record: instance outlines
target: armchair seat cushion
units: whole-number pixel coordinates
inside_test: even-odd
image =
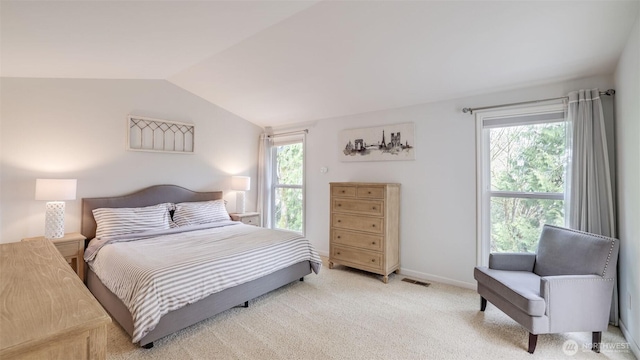
[[[546,304],[545,300],[540,296],[540,277],[533,272],[525,271],[519,271],[497,270],[486,267],[476,267],[474,271],[474,277],[478,282],[505,299],[508,302],[514,305],[530,316],[542,316],[545,314]]]

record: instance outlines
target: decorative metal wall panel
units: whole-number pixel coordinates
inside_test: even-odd
[[[128,115],[128,149],[139,151],[167,152],[174,153],[194,153],[194,124],[184,123],[136,116]]]

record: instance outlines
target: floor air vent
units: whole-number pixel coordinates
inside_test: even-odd
[[[407,282],[413,284],[419,285],[427,287],[430,286],[430,283],[423,282],[410,279],[406,278],[403,278],[402,281]]]

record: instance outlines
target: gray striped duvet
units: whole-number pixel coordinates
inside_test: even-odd
[[[308,240],[296,233],[267,229],[235,223],[232,225],[169,234],[152,237],[122,239],[101,245],[92,259],[87,259],[89,265],[105,286],[118,296],[132,315],[134,328],[132,342],[137,342],[156,326],[162,315],[204,298],[209,295],[246,282],[254,280],[299,262],[307,260],[311,262],[314,272],[318,273],[322,261]]]

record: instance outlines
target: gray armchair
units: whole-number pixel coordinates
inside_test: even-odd
[[[602,332],[607,330],[619,248],[619,241],[615,239],[579,231],[549,225],[545,225],[540,237],[537,253],[495,253],[490,255],[489,267],[475,267],[474,272],[478,292],[481,297],[481,311],[485,311],[487,300],[528,330],[529,334],[528,353],[534,353],[538,334],[573,332],[592,332],[592,351],[599,352]]]

